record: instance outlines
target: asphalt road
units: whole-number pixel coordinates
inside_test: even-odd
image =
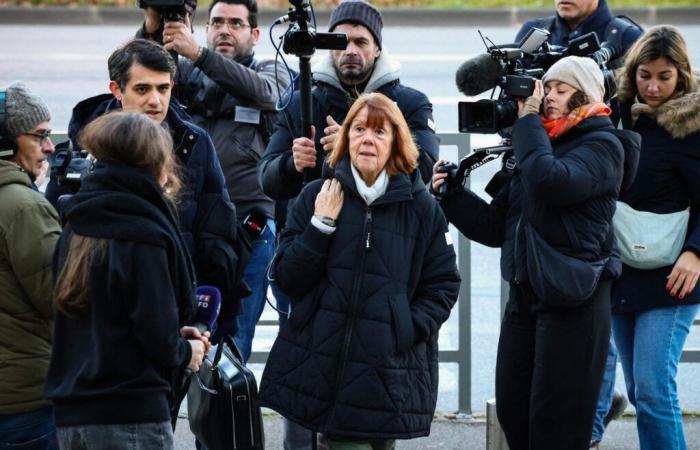
[[[139,24],[133,26],[66,26],[54,25],[28,26],[0,25],[0,87],[21,78],[48,102],[53,117],[52,125],[55,130],[66,130],[72,107],[81,99],[107,91],[108,78],[106,59],[117,46],[131,37]],[[402,63],[403,82],[426,93],[433,103],[438,131],[455,131],[457,127],[456,102],[464,99],[454,85],[454,71],[467,58],[484,50],[475,27],[453,28],[386,27],[383,38],[384,48]],[[474,244],[472,248],[472,410],[484,411],[486,400],[494,395],[494,370],[500,306],[498,251]],[[681,364],[678,377],[679,388],[683,409],[700,411],[700,390],[696,388],[700,375],[700,364]],[[441,372],[439,411],[453,411],[457,408],[456,393],[457,386],[455,364],[443,364]],[[696,67],[700,67],[700,25],[680,27],[688,42]],[[510,27],[483,27],[481,31],[495,43],[507,43],[514,37],[517,29]],[[457,343],[455,313],[442,331],[440,339],[441,348],[455,348]],[[476,191],[481,191],[494,169],[494,165],[485,167],[473,174],[472,183]],[[269,348],[274,338],[274,329],[260,331],[255,344],[257,349]],[[257,50],[260,57],[268,57],[274,54],[265,29]],[[472,143],[475,147],[496,142],[495,137],[472,135]],[[687,346],[700,348],[700,327],[694,327]],[[621,371],[618,370],[618,389],[624,389]],[[196,37],[204,42],[203,28],[197,28]],[[266,311],[266,317],[273,318],[272,312]]]

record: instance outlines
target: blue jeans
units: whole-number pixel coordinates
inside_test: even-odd
[[[30,412],[14,414],[6,414],[0,415],[0,450],[58,450],[58,444],[52,406],[48,406]]]
[[[613,336],[611,335],[605,369],[594,420],[591,440],[601,442],[605,430],[604,419],[610,409],[615,388],[617,355],[618,355]]]
[[[653,309],[636,314],[613,316],[613,331],[624,373],[629,401],[635,406],[637,415],[637,426],[641,450],[686,450],[686,445],[676,383],[677,368],[686,339],[693,321],[700,308],[698,304]]]
[[[252,244],[252,253],[244,272],[244,279],[253,293],[242,299],[242,307],[241,312],[237,317],[237,331],[234,337],[235,342],[241,352],[245,363],[249,359],[252,348],[252,343],[255,333],[255,328],[264,308],[269,284],[267,280],[267,269],[275,251],[275,224],[273,219],[267,219],[267,225],[260,236]],[[218,324],[224,328],[226,324]]]
[[[58,435],[62,450],[111,450],[116,448],[128,450],[174,450],[174,439],[172,427],[169,421],[164,422],[94,425],[90,425],[63,427],[58,427]]]

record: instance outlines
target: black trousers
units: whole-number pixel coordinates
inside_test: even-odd
[[[583,450],[589,448],[594,416],[605,367],[611,329],[610,304],[611,280],[602,280],[590,301],[577,308],[552,310],[535,310],[515,306],[522,303],[523,290],[516,285],[511,286],[509,302],[502,322],[498,347],[496,374],[497,415],[511,450]]]

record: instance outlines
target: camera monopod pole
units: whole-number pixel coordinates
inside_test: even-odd
[[[294,7],[290,9],[288,15],[291,25],[285,34],[283,48],[285,53],[296,55],[299,59],[300,87],[299,93],[300,99],[302,132],[304,137],[311,138],[312,134],[313,113],[312,106],[312,79],[310,61],[316,49],[345,49],[347,45],[347,38],[346,34],[330,33],[316,33],[315,29],[310,25],[310,14],[311,6],[309,0],[289,0]],[[308,169],[304,169],[304,184],[309,180]],[[316,159],[320,162],[321,158]]]

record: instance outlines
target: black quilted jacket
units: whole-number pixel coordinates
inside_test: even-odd
[[[316,196],[322,183],[320,179],[307,185],[295,203],[283,234],[275,269],[277,284],[294,298],[290,320],[282,329],[272,349],[260,386],[260,396],[264,404],[303,426],[334,437],[357,438],[409,438],[428,435],[436,403],[438,379],[438,331],[457,299],[460,280],[455,263],[455,251],[446,238],[447,223],[438,205],[428,193],[418,173],[393,176],[385,194],[368,207],[358,194],[347,158],[338,165],[334,175],[343,185],[345,198],[335,234],[323,234],[310,224]]]

